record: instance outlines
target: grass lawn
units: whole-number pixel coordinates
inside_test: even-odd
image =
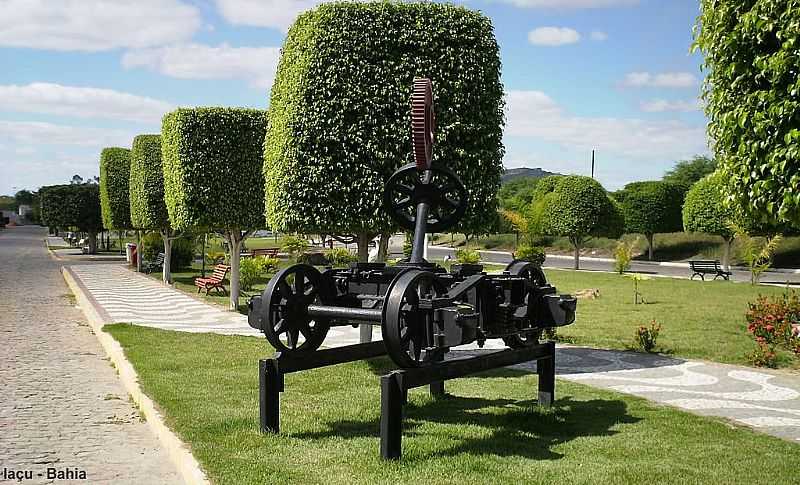
[[[635,329],[656,319],[663,327],[657,344],[662,350],[677,356],[748,365],[744,355],[755,348],[754,342],[746,330],[745,314],[748,302],[760,295],[778,295],[784,292],[783,288],[760,286],[739,283],[659,278],[639,282],[639,290],[648,304],[633,305],[633,281],[620,275],[595,272],[547,269],[546,275],[562,294],[595,287],[600,290],[600,297],[593,300],[582,299],[578,302],[577,319],[574,324],[557,330],[560,336],[574,343],[605,348],[621,349],[633,344]],[[800,359],[792,358],[788,352],[782,352],[782,365],[800,367]]]
[[[656,350],[680,357],[692,358],[734,364],[749,365],[745,355],[756,347],[752,338],[746,331],[745,313],[749,302],[761,295],[778,295],[784,292],[783,288],[717,281],[695,281],[667,278],[655,278],[639,283],[639,289],[647,303],[633,305],[633,281],[620,275],[597,272],[550,269],[545,271],[549,281],[557,286],[560,293],[573,293],[578,290],[596,288],[600,290],[600,297],[593,300],[579,300],[577,322],[558,330],[559,339],[566,342],[602,348],[623,349],[633,346],[635,330],[640,325],[648,324],[654,319],[663,326]],[[228,307],[229,297],[215,291],[206,297],[204,292],[198,295],[192,280],[201,273],[197,267],[173,274],[176,288],[192,295],[199,296],[210,303]],[[779,365],[783,367],[800,368],[800,360],[787,351],[780,350]],[[249,294],[261,294],[272,275],[268,274],[259,280]],[[239,311],[246,315],[248,296],[241,295]],[[504,265],[487,265],[486,271],[497,272],[503,270]],[[280,269],[290,264],[288,260],[281,260]],[[160,281],[160,272],[149,276]]]
[[[187,444],[215,484],[298,483],[438,483],[591,483],[682,483],[797,483],[797,445],[718,420],[695,416],[640,399],[558,380],[555,408],[546,411],[535,406],[536,375],[508,370],[448,382],[447,388],[455,397],[432,401],[423,389],[411,391],[406,412],[402,461],[387,463],[379,459],[379,375],[390,369],[388,359],[365,361],[289,375],[282,398],[282,435],[260,435],[257,422],[257,360],[272,353],[263,340],[245,337],[179,333],[119,324],[105,327],[121,344],[137,371],[144,391],[162,408],[168,424]]]

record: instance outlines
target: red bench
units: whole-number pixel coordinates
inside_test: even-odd
[[[249,257],[257,257],[264,256],[270,258],[277,258],[279,250],[279,248],[265,248],[261,249],[253,249],[250,253]]]
[[[222,291],[226,295],[227,291],[223,283],[224,280],[230,270],[230,266],[222,264],[218,264],[214,268],[212,275],[206,278],[197,278],[193,281],[198,288],[198,293],[205,288],[207,296],[212,288],[218,291]]]

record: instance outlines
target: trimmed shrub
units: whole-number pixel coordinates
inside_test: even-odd
[[[262,148],[267,125],[266,113],[262,110],[238,108],[182,108],[165,115],[162,126],[162,157],[165,201],[172,228],[184,229],[197,227],[215,229],[252,229],[264,227],[263,209],[264,191]]]
[[[545,249],[537,246],[519,245],[514,254],[515,259],[527,261],[534,263],[540,266],[545,262],[546,256]]]
[[[264,172],[266,180],[266,213],[269,226],[285,231],[376,234],[393,228],[382,206],[383,183],[397,168],[412,161],[410,137],[412,79],[428,76],[433,82],[437,121],[434,163],[446,166],[459,175],[469,191],[469,207],[458,231],[478,234],[496,220],[496,195],[502,170],[503,95],[498,47],[490,20],[482,14],[462,7],[436,3],[352,2],[324,4],[299,16],[287,34],[270,99],[270,127],[264,147]]]
[[[455,252],[455,259],[457,263],[464,264],[477,264],[480,262],[481,258],[480,254],[477,250],[465,248],[466,249],[457,249]]]
[[[705,111],[709,119],[708,130],[716,157],[720,161],[727,194],[757,220],[788,221],[800,225],[800,131],[797,114],[800,110],[798,91],[800,84],[798,33],[800,10],[796,1],[778,0],[701,0],[701,14],[697,19],[695,46],[702,51],[706,76],[704,91]]]
[[[306,239],[295,236],[286,236],[283,241],[282,249],[288,253],[292,258],[304,252],[309,248],[309,244]]]
[[[358,260],[357,256],[353,254],[345,248],[334,248],[327,252],[326,256],[330,264],[337,267],[348,266],[349,264]]]
[[[130,215],[132,226],[138,229],[156,229],[169,228],[169,220],[164,199],[164,176],[162,168],[161,147],[161,135],[149,134],[151,135],[139,135],[134,138],[130,155],[131,160],[129,181]]]
[[[653,238],[656,233],[663,233],[676,232],[682,230],[682,216],[681,211],[684,193],[681,186],[667,182],[659,181],[645,181],[627,184],[623,190],[623,199],[620,203],[624,215],[626,232],[643,234],[648,240],[648,259],[653,260]]]
[[[257,257],[251,258],[241,258],[240,263],[240,284],[242,289],[247,291],[252,289],[256,282],[267,273],[273,271],[277,268],[278,262],[277,258]]]
[[[727,206],[724,199],[725,181],[721,172],[716,172],[695,183],[686,195],[682,213],[683,224],[685,232],[699,232],[721,236],[725,242],[723,265],[727,269],[729,265],[731,244],[735,234],[734,225],[736,217],[735,210]]]
[[[132,227],[130,215],[129,184],[131,155],[129,149],[117,147],[111,147],[102,149],[100,159],[100,198],[103,224],[106,229],[127,229]]]

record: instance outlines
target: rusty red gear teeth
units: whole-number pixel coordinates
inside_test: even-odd
[[[431,81],[427,78],[415,78],[413,82],[412,105],[412,134],[414,159],[417,169],[421,171],[429,170],[431,166],[432,154],[435,132],[435,116]]]

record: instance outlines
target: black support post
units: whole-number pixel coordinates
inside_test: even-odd
[[[279,372],[277,360],[271,359],[264,359],[259,361],[259,394],[260,428],[262,432],[266,432],[278,433],[280,430],[280,394],[283,390],[283,375]]]
[[[381,377],[381,408],[380,431],[380,450],[382,459],[398,459],[401,457],[402,445],[402,437],[403,403],[404,393],[401,388],[397,373],[394,372]]]
[[[554,390],[555,392],[555,343],[551,341],[544,344],[547,348],[547,352],[551,357],[537,360],[537,372],[539,380],[538,385],[538,404],[541,406],[551,407],[555,399]]]

